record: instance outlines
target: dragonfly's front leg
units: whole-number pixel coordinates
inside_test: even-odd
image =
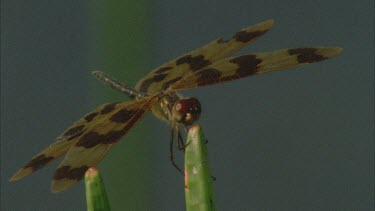
[[[180,128],[181,127],[177,126],[177,131],[178,137],[177,135],[178,139],[177,143],[178,145],[178,149],[183,151],[184,153],[185,151],[185,149],[189,143],[185,144],[182,137]],[[185,130],[186,131],[187,131],[186,126],[184,126]]]
[[[172,164],[177,170],[183,174],[184,174],[183,172],[174,161],[173,150],[174,135],[174,131],[176,127],[177,126],[178,129],[178,125],[174,125],[172,125],[170,140],[170,160]]]

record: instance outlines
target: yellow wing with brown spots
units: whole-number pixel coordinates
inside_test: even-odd
[[[170,86],[170,87],[167,91],[173,91],[189,89],[238,79],[264,73],[295,67],[302,65],[321,61],[337,55],[343,50],[335,47],[333,48],[305,48],[287,49],[270,52],[239,56],[237,57],[225,59],[212,64],[198,71],[187,74],[180,80]]]
[[[96,166],[103,158],[111,147],[124,136],[128,133],[133,126],[138,122],[157,100],[157,97],[151,97],[140,100],[125,102],[116,104],[112,113],[101,120],[84,132],[77,140],[74,145],[70,147],[65,158],[58,167],[53,177],[51,188],[53,192],[59,192],[65,190],[83,178],[85,172],[89,167]]]
[[[272,28],[274,23],[274,20],[268,20],[246,28],[233,35],[231,39],[225,40],[221,38],[217,39],[206,45],[180,57],[174,60],[168,62],[157,68],[147,75],[137,83],[135,89],[148,94],[152,94],[167,89],[172,84],[181,79],[185,74],[199,70],[208,66],[215,62],[224,58],[239,50],[254,41]]]
[[[84,132],[95,124],[103,119],[108,115],[112,115],[113,114],[116,103],[109,103],[103,105],[99,107],[93,111],[85,115],[84,117],[77,121],[70,127],[65,131],[56,139],[57,141],[32,158],[26,165],[12,176],[10,180],[15,181],[27,176],[36,171],[42,168],[51,162],[57,159],[66,153],[69,149]]]

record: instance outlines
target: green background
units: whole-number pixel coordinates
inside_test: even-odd
[[[31,157],[50,144],[59,133],[84,114],[106,102],[123,101],[128,99],[96,81],[89,73],[93,70],[103,70],[129,85],[135,85],[137,80],[162,63],[220,37],[228,37],[243,27],[271,18],[276,20],[275,28],[258,41],[239,53],[258,52],[291,47],[314,46],[340,46],[344,48],[343,54],[335,59],[304,67],[182,93],[200,99],[203,107],[200,123],[209,142],[208,147],[212,174],[217,178],[214,187],[217,209],[225,210],[372,210],[374,202],[374,111],[374,10],[374,2],[370,0],[350,1],[298,1],[294,0],[276,1],[171,1],[97,1],[38,1],[2,0],[1,5],[1,210],[85,210],[84,186],[82,182],[61,194],[50,194],[50,182],[56,163],[19,182],[9,183],[8,178]],[[121,141],[111,151],[99,165],[113,210],[184,210],[184,200],[183,177],[170,165],[168,149],[170,127],[149,114]],[[182,154],[177,161],[181,163]]]

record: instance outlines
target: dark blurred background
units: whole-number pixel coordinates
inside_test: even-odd
[[[110,73],[120,80],[132,85],[158,65],[220,37],[228,38],[239,29],[273,17],[276,22],[275,28],[259,40],[239,53],[269,51],[282,48],[313,46],[339,46],[345,49],[340,56],[331,60],[298,68],[190,91],[182,93],[202,100],[203,112],[200,122],[207,137],[212,174],[218,178],[214,185],[217,210],[373,210],[374,200],[374,6],[373,0],[345,1],[334,0],[300,1],[295,0],[273,1],[252,1],[244,0],[222,1],[136,1],[124,3],[124,1],[40,1],[2,0],[1,5],[1,210],[86,210],[84,186],[81,182],[65,192],[57,194],[50,193],[50,181],[57,162],[29,177],[14,183],[9,183],[8,179],[33,156],[53,142],[55,137],[77,119],[103,103],[128,100],[126,98],[99,83],[90,75],[90,71],[99,69]],[[117,144],[99,165],[113,210],[185,210],[183,177],[169,163],[168,146],[170,127],[149,114],[122,141]],[[178,154],[178,162],[182,163],[182,155]]]

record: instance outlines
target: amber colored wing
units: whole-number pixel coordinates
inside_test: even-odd
[[[87,130],[79,137],[74,145],[70,147],[65,158],[58,167],[53,177],[51,188],[52,192],[59,192],[65,190],[83,178],[85,172],[89,167],[96,166],[105,155],[110,148],[124,136],[129,132],[131,128],[136,124],[151,107],[155,103],[157,99],[156,97],[150,97],[145,99],[115,104],[114,111],[111,115],[108,115],[96,124]]]
[[[138,82],[135,88],[138,91],[151,94],[167,89],[172,84],[181,79],[185,74],[199,70],[208,66],[215,62],[228,56],[254,41],[272,28],[274,23],[274,20],[268,20],[246,28],[236,33],[229,40],[217,39],[206,45],[180,57],[174,60],[170,61],[155,69]]]
[[[294,49],[287,49],[270,52],[239,56],[222,60],[208,66],[198,71],[187,74],[182,79],[171,85],[167,91],[173,91],[189,89],[224,82],[260,74],[299,66],[305,64],[321,61],[330,58],[338,54],[343,50],[340,48],[298,48]]]
[[[66,153],[69,149],[77,140],[83,133],[94,125],[98,122],[106,118],[107,115],[112,115],[115,111],[114,109],[117,103],[108,103],[110,104],[105,104],[99,107],[93,111],[87,114],[82,118],[77,121],[57,138],[55,143],[51,145],[38,154],[21,169],[17,172],[11,177],[10,181],[18,180],[42,168],[51,162],[57,159]]]

